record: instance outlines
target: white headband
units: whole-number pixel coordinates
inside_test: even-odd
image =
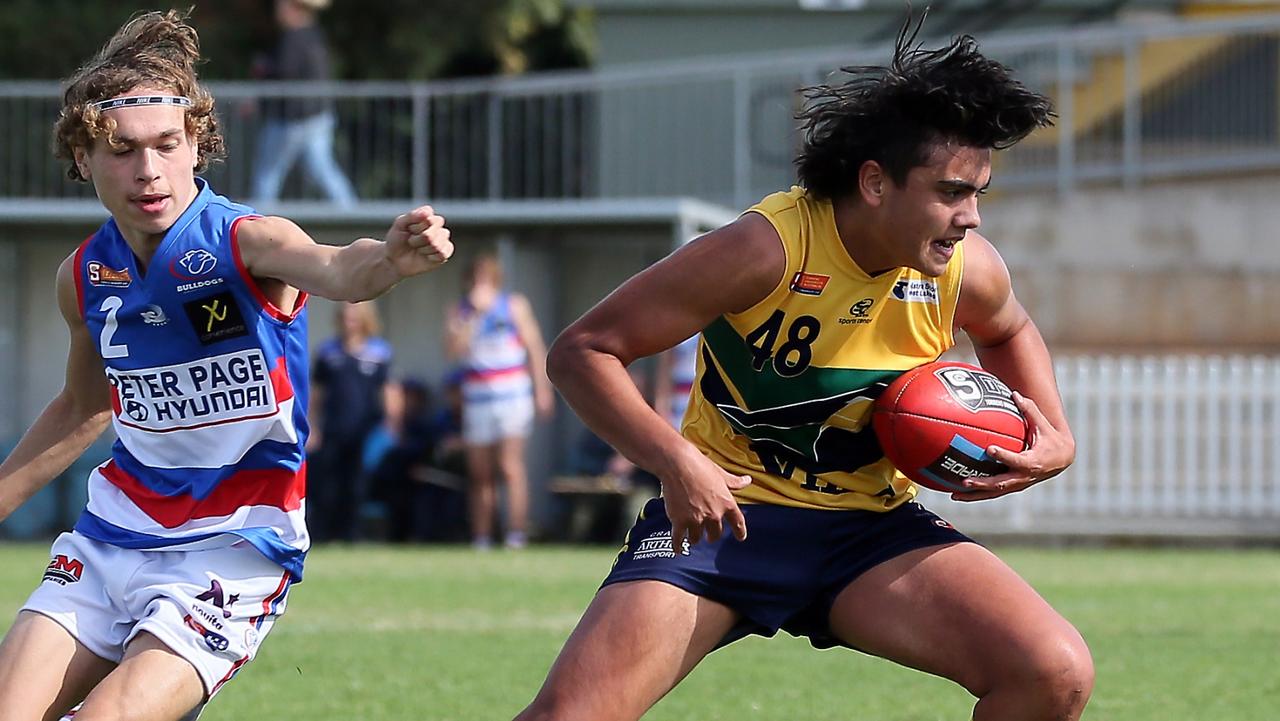
[[[174,105],[184,107],[191,107],[193,103],[190,98],[183,96],[161,95],[141,95],[137,96],[125,96],[93,102],[92,106],[101,112],[117,108],[145,105]]]

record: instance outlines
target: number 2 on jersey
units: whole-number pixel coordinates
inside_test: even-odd
[[[129,350],[127,344],[115,344],[112,339],[118,329],[117,313],[124,303],[118,296],[107,296],[99,309],[107,314],[100,337],[101,354],[103,358],[120,358],[129,356]]]
[[[811,315],[799,315],[787,329],[785,342],[775,349],[786,314],[779,308],[766,321],[748,334],[745,339],[752,351],[752,365],[756,371],[761,371],[772,357],[774,371],[781,377],[791,377],[801,374],[812,362],[812,345],[816,340],[821,328],[821,322]]]

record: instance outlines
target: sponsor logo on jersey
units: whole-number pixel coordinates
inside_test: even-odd
[[[223,630],[223,620],[215,613],[198,604],[191,605],[191,615],[200,619],[205,626],[214,628],[220,631]]]
[[[225,594],[221,584],[217,579],[213,579],[209,589],[194,598],[198,601],[204,601],[220,609],[224,618],[231,618],[230,608],[239,598],[239,594]]]
[[[132,281],[128,267],[118,270],[113,269],[96,260],[86,263],[86,271],[89,282],[95,286],[122,287],[128,287]]]
[[[826,275],[814,274],[800,271],[795,274],[792,280],[790,288],[793,292],[808,295],[816,296],[821,295],[826,286],[830,280],[830,276]]]
[[[192,615],[188,614],[184,620],[185,624],[191,629],[200,635],[211,651],[218,652],[226,651],[229,646],[229,642],[227,638],[206,628],[201,622],[195,619]]]
[[[935,305],[939,304],[939,294],[936,282],[931,279],[909,279],[897,281],[893,287],[892,294],[895,299],[905,302],[927,303]]]
[[[59,553],[51,560],[46,569],[43,576],[43,581],[51,581],[63,586],[80,581],[84,570],[84,563],[78,560]]]
[[[144,423],[149,420],[150,416],[149,406],[136,400],[129,399],[121,402],[123,413],[137,423]]]
[[[948,367],[937,370],[933,373],[942,383],[952,397],[964,407],[975,413],[985,410],[991,410],[1004,412],[1021,417],[1008,386],[991,373],[956,367]]]
[[[854,303],[849,309],[847,316],[838,319],[838,323],[842,325],[858,325],[871,323],[873,319],[870,315],[870,311],[874,303],[874,299],[868,298],[864,298]]]
[[[641,560],[653,558],[675,558],[670,531],[658,531],[641,540],[633,552],[632,556],[634,560]],[[689,550],[688,540],[683,540],[681,555],[689,555]]]
[[[163,326],[167,324],[169,319],[160,306],[153,304],[149,304],[146,310],[141,311],[141,316],[145,323],[155,326]]]
[[[181,293],[189,292],[201,289],[220,285],[224,283],[224,279],[220,277],[212,277],[214,278],[203,279],[187,283],[181,283],[176,286],[176,290]]]
[[[230,339],[247,335],[248,330],[239,308],[231,292],[225,291],[214,295],[205,297],[185,303],[183,307],[201,343],[207,345]]]
[[[169,268],[171,275],[179,279],[189,281],[194,280],[199,276],[205,275],[212,271],[217,265],[217,258],[207,250],[201,249],[189,249],[182,256],[171,261]]]
[[[277,402],[266,360],[261,350],[254,348],[182,364],[124,371],[108,368],[107,379],[115,389],[121,408],[120,422],[143,430],[164,431],[230,421],[269,416],[277,411]]]

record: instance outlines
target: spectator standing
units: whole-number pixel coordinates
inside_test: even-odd
[[[450,309],[447,321],[447,349],[451,357],[463,364],[463,437],[466,447],[469,482],[469,508],[473,546],[486,550],[492,543],[494,515],[497,507],[496,478],[500,474],[506,486],[508,510],[504,545],[518,549],[526,544],[528,505],[527,470],[523,451],[535,415],[549,416],[553,408],[553,396],[545,371],[545,345],[530,305],[524,296],[503,290],[501,269],[494,255],[481,255],[468,267],[464,297]]]
[[[379,336],[380,324],[373,303],[340,304],[336,313],[337,335],[321,344],[317,351],[312,377],[313,411],[311,420],[312,434],[308,445],[315,459],[310,468],[308,520],[313,540],[319,542],[333,540],[354,541],[358,539],[361,507],[366,496],[362,464],[365,440],[383,417],[383,387],[387,383],[392,354],[391,344]]]
[[[342,205],[354,204],[357,198],[351,183],[338,165],[333,153],[333,137],[336,121],[331,98],[311,97],[278,98],[263,104],[264,115],[254,170],[253,195],[258,203],[277,200],[284,180],[293,164],[301,157],[310,180],[320,187],[329,200]],[[316,15],[329,5],[329,0],[275,0],[275,17],[280,30],[275,48],[255,64],[255,75],[263,79],[293,81],[322,81],[330,79],[330,60],[325,36]]]

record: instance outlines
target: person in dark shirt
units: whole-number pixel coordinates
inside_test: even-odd
[[[467,531],[465,494],[466,462],[461,433],[461,394],[459,381],[445,379],[439,405],[433,403],[430,388],[420,380],[409,378],[386,384],[386,413],[383,421],[366,442],[364,463],[368,478],[370,495],[385,506],[387,540],[394,542],[456,541],[465,539]]]
[[[337,163],[333,153],[333,136],[336,121],[331,98],[310,96],[302,97],[276,97],[262,103],[263,117],[256,159],[252,193],[257,202],[274,201],[279,195],[281,186],[292,165],[301,157],[309,177],[331,201],[347,206],[356,202],[355,190]],[[316,17],[317,12],[328,6],[330,0],[275,0],[275,14],[280,30],[276,47],[256,62],[254,74],[263,79],[290,81],[324,81],[330,78],[329,56],[325,37]]]
[[[311,380],[312,402],[311,434],[307,448],[314,451],[308,478],[308,522],[313,540],[319,542],[333,540],[353,541],[358,539],[360,512],[365,496],[362,463],[365,440],[382,419],[383,386],[387,383],[392,355],[390,343],[378,336],[380,326],[372,303],[349,303],[338,307],[336,322],[339,334],[318,346]]]

